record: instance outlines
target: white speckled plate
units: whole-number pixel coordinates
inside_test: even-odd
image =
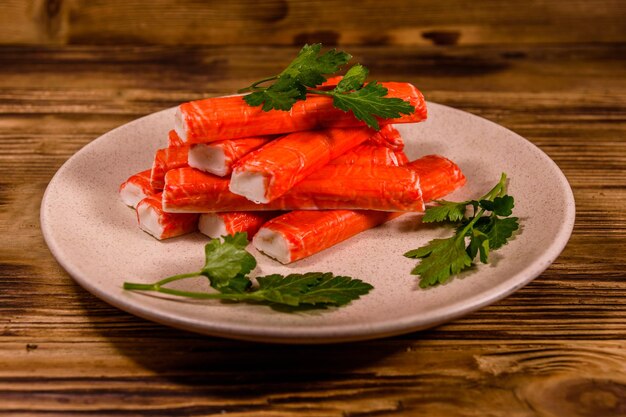
[[[368,231],[307,259],[283,266],[254,251],[259,263],[257,274],[317,271],[330,271],[363,279],[376,287],[371,293],[345,307],[289,313],[276,311],[266,306],[226,303],[214,300],[182,300],[158,294],[124,291],[121,284],[126,280],[148,282],[173,274],[198,270],[203,264],[203,248],[206,238],[199,233],[159,242],[137,228],[134,212],[120,201],[117,193],[119,184],[132,174],[150,167],[154,151],[165,144],[167,132],[172,127],[174,110],[170,109],[150,115],[115,129],[88,144],[61,167],[48,186],[41,206],[41,223],[45,239],[56,259],[79,284],[98,297],[119,308],[142,317],[172,326],[206,334],[248,340],[294,343],[322,343],[375,338],[419,330],[451,320],[499,300],[531,281],[554,261],[567,243],[574,224],[575,208],[571,188],[556,164],[544,153],[522,137],[485,119],[441,105],[430,103],[428,122],[399,126],[407,144],[407,153],[411,159],[421,155],[438,153],[457,161],[467,177],[467,185],[448,198],[454,200],[480,196],[498,181],[501,172],[506,172],[510,179],[509,193],[516,197],[515,215],[522,219],[522,231],[513,241],[493,254],[489,265],[481,265],[444,285],[425,290],[419,288],[417,278],[409,273],[416,262],[401,255],[406,251],[418,247],[432,238],[450,234],[448,229],[421,226],[417,215],[406,215],[381,227]],[[199,281],[182,284],[182,288],[197,290],[203,284]]]

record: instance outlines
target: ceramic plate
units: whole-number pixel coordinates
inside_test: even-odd
[[[574,225],[575,209],[571,188],[556,164],[544,153],[522,137],[485,119],[441,105],[429,103],[429,120],[423,123],[397,126],[404,136],[409,159],[436,152],[457,162],[467,177],[467,185],[447,198],[454,200],[475,198],[485,193],[497,182],[502,171],[510,177],[509,193],[517,199],[514,214],[522,220],[521,233],[507,245],[491,255],[491,265],[480,265],[443,285],[428,289],[419,289],[417,278],[409,273],[417,261],[401,256],[408,250],[418,247],[433,238],[450,235],[449,229],[420,226],[419,216],[408,214],[380,227],[362,233],[312,257],[284,266],[251,249],[259,264],[255,274],[327,271],[362,279],[376,287],[369,294],[345,307],[285,313],[260,305],[226,303],[215,300],[185,300],[154,293],[129,292],[122,289],[123,281],[151,282],[172,274],[199,270],[203,264],[203,245],[208,239],[198,233],[160,242],[138,229],[134,211],[123,204],[117,194],[119,185],[130,175],[150,167],[155,149],[165,146],[167,133],[173,124],[174,109],[163,110],[120,127],[89,143],[62,166],[48,185],[42,204],[41,220],[44,237],[52,253],[69,274],[83,287],[98,297],[127,312],[168,325],[206,334],[247,340],[294,343],[321,343],[368,339],[416,331],[454,319],[498,300],[525,285],[549,266],[566,245]],[[183,283],[181,288],[198,291],[204,283],[199,280]]]

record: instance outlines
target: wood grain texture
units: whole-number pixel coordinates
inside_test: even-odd
[[[567,2],[540,0],[503,2],[498,0],[487,0],[469,3],[463,0],[430,1],[426,0],[363,0],[356,3],[346,1],[294,0],[243,0],[223,1],[171,0],[7,0],[0,3],[0,42],[8,44],[152,44],[183,45],[301,45],[306,42],[322,42],[328,45],[456,45],[518,43],[538,44],[620,42],[626,36],[626,5],[621,0],[574,0]]]
[[[370,342],[325,346],[283,346],[236,342],[196,335],[147,322],[106,305],[77,286],[50,255],[39,230],[39,204],[48,181],[67,158],[102,133],[138,117],[193,98],[229,93],[253,80],[273,73],[292,57],[297,47],[262,48],[262,61],[257,47],[81,46],[0,47],[0,201],[0,415],[5,416],[265,416],[575,416],[626,416],[626,134],[626,44],[545,45],[389,46],[349,48],[380,79],[401,79],[417,83],[431,100],[476,113],[520,133],[548,153],[568,176],[578,205],[574,235],[557,261],[535,281],[503,300],[463,318],[428,331]]]

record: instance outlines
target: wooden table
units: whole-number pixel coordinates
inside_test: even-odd
[[[134,1],[110,1],[123,11],[97,10],[98,2],[29,2],[29,25],[9,17],[23,14],[17,1],[0,6],[6,43],[21,44],[0,46],[0,375],[0,416],[156,415],[325,416],[423,415],[428,416],[626,416],[626,47],[625,10],[618,2],[551,3],[535,2],[511,10],[492,4],[477,6],[474,15],[455,18],[435,6],[423,6],[425,21],[410,30],[409,8],[394,18],[406,28],[395,32],[374,19],[333,32],[334,17],[328,16],[311,32],[297,28],[307,20],[282,2],[269,2],[252,18],[245,14],[245,1],[235,2],[240,18],[256,21],[250,32],[240,32],[244,26],[220,18],[236,12],[225,6],[214,14],[197,15],[202,2],[190,2],[168,23],[154,14],[139,20]],[[576,225],[569,244],[554,264],[533,282],[502,301],[435,329],[376,341],[322,346],[285,346],[239,342],[187,333],[142,320],[105,304],[79,287],[56,262],[44,244],[39,225],[39,207],[43,192],[56,170],[75,152],[101,134],[138,117],[194,98],[230,93],[252,81],[277,72],[298,51],[294,45],[317,39],[356,45],[344,46],[379,79],[399,79],[416,83],[431,100],[484,116],[517,132],[544,150],[562,169],[573,187],[577,205]],[[224,37],[204,26],[182,25],[197,22],[203,17],[238,34],[225,46]],[[274,24],[265,41],[275,46],[260,47],[259,33]],[[181,33],[202,46],[170,46],[181,42]],[[154,1],[155,14],[173,2]],[[361,18],[378,6],[366,2]],[[99,12],[108,19],[90,19]]]

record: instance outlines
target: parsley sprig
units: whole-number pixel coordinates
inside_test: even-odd
[[[290,274],[286,276],[275,274],[255,278],[258,286],[254,286],[248,275],[256,266],[256,259],[245,249],[248,243],[246,233],[238,233],[233,236],[224,236],[220,239],[212,239],[205,247],[205,264],[200,271],[174,275],[150,284],[124,282],[123,288],[129,290],[153,291],[173,295],[197,299],[217,299],[241,302],[257,302],[294,307],[302,306],[313,307],[342,306],[368,293],[374,287],[360,280],[344,276],[336,276],[331,273],[312,272],[301,274]],[[204,292],[191,292],[166,287],[165,285],[182,279],[195,278],[205,276],[209,281],[211,287],[218,291]]]
[[[356,118],[366,123],[370,127],[379,131],[380,127],[377,118],[396,118],[404,114],[412,114],[415,109],[411,104],[399,98],[387,98],[388,89],[374,81],[364,84],[369,72],[367,68],[359,64],[352,66],[334,89],[319,89],[318,86],[327,80],[327,75],[335,74],[352,58],[350,54],[333,49],[320,55],[322,44],[304,45],[294,60],[280,74],[260,80],[238,92],[252,92],[243,98],[250,106],[262,106],[262,111],[279,110],[289,110],[297,101],[305,100],[307,94],[325,95],[333,98],[333,106],[347,112],[351,111]],[[274,82],[268,86],[260,85]]]
[[[439,222],[451,223],[457,225],[455,234],[451,238],[431,240],[426,246],[406,252],[403,256],[421,259],[420,263],[412,270],[412,274],[420,276],[420,287],[424,288],[446,282],[453,275],[457,274],[471,266],[477,255],[482,263],[488,263],[489,253],[505,245],[519,226],[519,218],[511,217],[514,204],[514,198],[506,193],[506,187],[507,175],[503,173],[498,184],[478,200],[469,200],[461,202],[452,202],[443,200],[437,201],[438,205],[427,209],[422,220],[424,223]],[[465,217],[468,206],[472,206],[473,212],[472,217]]]

